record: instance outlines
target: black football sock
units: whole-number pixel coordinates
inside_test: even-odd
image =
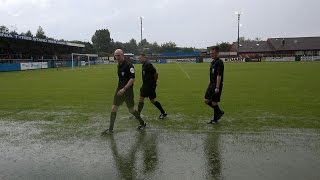
[[[214,107],[212,103],[212,101],[208,101],[210,102],[206,103],[207,105],[214,109]]]
[[[214,118],[216,121],[216,117],[220,112],[221,114],[221,110],[218,105],[214,105],[216,106],[213,106],[214,110]]]
[[[117,113],[115,112],[111,112],[110,121],[109,130],[113,130],[115,121],[116,119]]]
[[[144,102],[139,102],[138,105],[138,111],[140,114],[144,106]]]
[[[161,104],[157,101],[154,103],[153,103],[160,111],[163,115],[165,113],[164,109],[163,109]]]
[[[144,124],[144,122],[140,115],[141,114],[137,111],[135,111],[131,114],[139,121],[140,124]]]
[[[214,110],[218,113],[221,113],[222,112],[219,106],[220,105],[217,105],[213,106]]]

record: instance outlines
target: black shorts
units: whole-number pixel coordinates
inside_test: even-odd
[[[219,88],[220,92],[219,90],[219,93],[215,93],[216,84],[211,84],[211,82],[208,86],[208,87],[205,94],[205,99],[211,100],[213,102],[220,102],[220,100],[222,92],[223,84],[221,84],[221,86]]]
[[[128,88],[130,89],[127,89],[125,93],[121,96],[118,96],[117,93],[120,89],[117,89],[114,96],[113,105],[119,106],[123,104],[123,102],[125,102],[128,108],[133,108],[134,106],[134,95],[133,88]]]
[[[140,90],[140,97],[149,97],[150,100],[155,99],[157,97],[156,94],[156,87],[141,87]]]

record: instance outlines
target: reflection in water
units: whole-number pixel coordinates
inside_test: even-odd
[[[204,150],[207,160],[207,165],[206,165],[208,169],[206,175],[207,173],[208,179],[222,179],[221,172],[221,156],[219,146],[219,136],[221,136],[217,133],[207,134],[207,138],[204,143]]]
[[[135,141],[131,147],[129,147],[129,142],[126,147],[127,152],[123,154],[120,154],[115,140],[113,135],[110,137],[111,141],[111,149],[114,159],[115,164],[122,179],[141,179],[138,177],[142,175],[144,176],[152,174],[156,169],[158,163],[157,140],[157,134],[148,134],[145,132],[138,132],[138,134]],[[137,154],[142,153],[143,159],[137,159]],[[142,164],[142,167],[136,167],[138,164]],[[141,162],[142,163],[136,163]]]

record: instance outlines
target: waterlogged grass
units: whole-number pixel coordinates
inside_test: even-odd
[[[146,101],[144,109],[142,113],[151,128],[194,131],[244,132],[294,128],[320,130],[320,62],[293,62],[291,63],[225,63],[225,79],[221,107],[226,113],[222,119],[220,125],[214,127],[205,125],[212,115],[212,110],[203,104],[203,98],[208,82],[209,64],[179,64],[173,64],[155,65],[159,73],[159,79],[157,92],[159,100],[169,115],[167,119],[162,121],[157,119],[159,112],[150,102]],[[100,65],[89,68],[65,69],[58,70],[54,69],[17,72],[0,73],[0,121],[31,122],[48,122],[42,124],[42,135],[55,137],[76,136],[89,136],[96,135],[108,125],[110,110],[117,82],[116,65]],[[134,130],[138,122],[129,119],[129,114],[124,104],[118,114],[115,129],[121,131]],[[141,65],[135,65],[136,70],[135,95],[135,100],[138,101],[139,89],[141,82]]]

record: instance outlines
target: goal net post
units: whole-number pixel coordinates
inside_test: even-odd
[[[96,54],[86,54],[72,53],[71,55],[71,59],[72,69],[74,69],[75,64],[73,63],[77,62],[76,65],[79,66],[87,66],[87,64],[90,68],[91,64],[91,58],[94,57],[98,57],[98,55]]]

